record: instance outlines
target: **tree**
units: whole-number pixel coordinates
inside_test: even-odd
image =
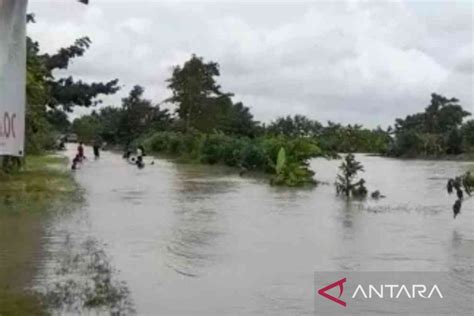
[[[220,75],[219,66],[216,62],[204,62],[203,58],[192,55],[191,59],[185,62],[183,66],[177,66],[173,69],[173,73],[171,78],[167,80],[168,86],[172,92],[172,96],[167,101],[176,104],[178,117],[182,124],[176,124],[184,126],[184,131],[188,131],[192,128],[207,133],[219,131],[229,134],[253,136],[257,133],[257,122],[255,122],[248,108],[244,106],[241,102],[234,104],[231,99],[232,93],[223,93],[215,78]]]
[[[27,94],[26,117],[26,153],[37,153],[51,146],[54,142],[52,131],[56,130],[64,131],[67,124],[65,120],[66,112],[70,112],[76,106],[83,106],[87,107],[95,105],[101,101],[96,98],[104,94],[114,94],[119,88],[117,79],[104,83],[86,83],[75,80],[71,77],[57,79],[52,72],[59,69],[66,70],[71,59],[82,56],[92,43],[87,37],[80,38],[70,47],[60,49],[56,54],[41,54],[38,43],[27,37],[27,85],[26,90]],[[27,18],[28,22],[34,22],[34,15],[29,14]]]
[[[150,131],[161,131],[170,128],[172,120],[167,109],[162,109],[157,105],[153,105],[150,100],[143,98],[144,90],[141,86],[137,85],[133,87],[128,96],[122,99],[122,107],[107,106],[98,111],[94,111],[89,115],[85,115],[77,119],[73,123],[73,129],[81,140],[85,142],[90,142],[95,139],[99,139],[110,144],[117,144],[128,145],[141,136]]]
[[[125,144],[129,144],[149,129],[153,129],[158,130],[163,129],[169,125],[171,120],[167,110],[161,110],[159,106],[153,106],[151,101],[143,98],[144,89],[136,84],[130,92],[128,97],[122,99],[122,108],[123,114],[120,122],[118,131],[121,138]]]
[[[463,139],[463,150],[466,151],[474,151],[474,120],[468,120],[461,128],[461,132]]]
[[[459,154],[468,149],[464,145],[464,139],[462,125],[463,119],[470,115],[459,103],[459,100],[455,98],[449,98],[433,93],[431,96],[431,104],[426,107],[424,112],[409,115],[404,119],[396,119],[395,128],[395,140],[392,154],[397,155],[411,155],[409,156],[424,155]]]
[[[206,102],[207,104],[204,111],[196,115],[193,127],[203,132],[209,133],[218,131],[230,135],[236,135],[253,137],[256,133],[257,122],[253,121],[253,116],[250,112],[249,108],[244,106],[241,102],[234,104],[229,96],[223,94],[222,96],[208,99]]]
[[[120,125],[124,112],[121,108],[108,106],[100,109],[98,113],[98,117],[100,122],[100,137],[104,142],[112,144],[117,144],[121,142],[120,135]]]
[[[182,66],[176,66],[173,70],[172,77],[166,81],[169,82],[168,88],[172,90],[172,97],[167,100],[178,105],[177,111],[179,118],[185,121],[186,130],[195,125],[198,118],[206,115],[206,107],[209,106],[209,99],[222,96],[224,94],[220,91],[220,87],[213,78],[220,75],[218,63],[213,62],[205,63],[202,58],[192,55],[191,59]]]
[[[433,133],[443,133],[458,127],[462,124],[463,118],[470,115],[470,113],[466,111],[458,104],[459,100],[455,98],[449,99],[443,96],[433,93],[431,96],[431,104],[425,109],[424,120],[424,128],[426,132]]]
[[[72,129],[74,133],[76,133],[80,142],[91,143],[98,138],[99,138],[101,129],[101,125],[96,113],[94,111],[91,115],[83,116],[74,120],[72,124]]]
[[[358,152],[373,153],[383,153],[387,152],[391,141],[389,131],[386,131],[379,127],[372,130],[365,128],[361,125],[357,124],[353,124],[343,125],[329,121],[326,126],[317,127],[318,131],[316,137],[321,148],[324,150],[333,154],[338,153]]]
[[[224,119],[220,124],[225,126],[218,128],[228,134],[241,135],[250,137],[254,137],[259,133],[258,128],[258,122],[254,121],[253,116],[250,112],[250,110],[248,107],[244,106],[242,102],[235,103],[237,104],[232,104],[227,114]]]
[[[321,134],[322,129],[322,125],[317,121],[312,120],[303,115],[294,115],[293,117],[289,116],[276,118],[276,120],[270,123],[267,129],[269,133],[279,135],[279,134],[291,137],[315,137]]]
[[[67,115],[64,111],[57,109],[53,109],[46,112],[46,118],[49,124],[54,127],[57,131],[62,133],[66,133],[70,130],[71,126],[71,122],[69,120]]]
[[[365,171],[361,163],[355,160],[354,154],[350,153],[345,157],[343,162],[339,168],[341,170],[341,174],[337,174],[336,187],[337,194],[341,194],[347,197],[354,196],[363,197],[368,193],[364,185],[365,181],[364,179],[361,179],[357,182],[353,183],[353,181],[356,177],[358,172]]]
[[[463,136],[461,130],[458,128],[451,128],[447,133],[445,141],[446,145],[446,153],[448,154],[452,154],[456,155],[462,153],[463,151]]]
[[[46,82],[49,74],[38,54],[39,49],[37,44],[27,37],[27,67],[26,90],[25,132],[25,153],[38,153],[51,144],[51,126],[46,118],[46,106],[49,96],[49,90]]]
[[[60,105],[65,112],[70,112],[74,106],[81,106],[88,107],[96,105],[102,101],[96,98],[100,94],[106,95],[115,93],[119,90],[117,78],[106,83],[85,83],[80,80],[76,81],[70,76],[66,78],[55,79],[52,73],[55,70],[63,70],[67,69],[70,63],[71,59],[83,56],[91,44],[91,40],[87,36],[76,40],[73,45],[66,48],[62,48],[55,54],[51,55],[47,54],[43,54],[39,56],[42,59],[48,74],[46,83],[48,84],[50,92],[50,97],[47,104],[49,108],[56,108]]]

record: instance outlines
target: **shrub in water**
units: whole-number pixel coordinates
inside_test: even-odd
[[[175,132],[158,132],[142,140],[146,148],[153,152],[159,152],[187,158],[209,164],[223,164],[233,167],[240,167],[250,170],[259,170],[273,175],[272,184],[278,185],[297,186],[316,183],[313,178],[314,173],[309,168],[308,160],[314,157],[321,156],[322,152],[312,139],[304,138],[291,138],[284,136],[265,136],[254,139],[243,137],[233,137],[222,133],[204,134],[196,132],[185,133]]]

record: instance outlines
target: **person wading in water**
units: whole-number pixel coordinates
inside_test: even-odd
[[[84,152],[83,142],[80,142],[78,147],[77,149],[77,153],[79,157],[80,160],[83,161],[81,160],[85,159]]]
[[[93,146],[93,150],[94,156],[96,159],[100,157],[100,148],[101,144],[100,140],[96,139],[94,142]]]
[[[136,159],[137,159],[136,163],[139,168],[143,168],[144,166],[143,157],[145,153],[144,154],[144,150],[143,146],[139,145],[137,148],[136,155]]]
[[[76,155],[73,160],[72,163],[71,169],[74,170],[78,169],[78,164],[79,164],[81,160],[78,153],[77,155],[76,153]]]
[[[453,218],[457,218],[456,217],[460,212],[462,204],[462,199],[457,199],[459,200],[456,200],[453,206]]]

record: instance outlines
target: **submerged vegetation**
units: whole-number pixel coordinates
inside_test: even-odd
[[[139,141],[146,147],[146,151],[165,154],[187,161],[199,162],[209,164],[221,164],[238,168],[243,173],[250,171],[260,171],[272,175],[272,184],[279,185],[298,186],[315,183],[312,177],[314,173],[308,168],[308,162],[310,158],[321,156],[322,152],[314,141],[304,138],[290,138],[283,136],[265,136],[252,138],[244,137],[232,137],[222,133],[206,134],[199,132],[188,133],[178,132],[157,132]]]
[[[125,283],[116,279],[117,272],[112,266],[109,258],[104,251],[99,243],[92,239],[88,239],[78,247],[71,243],[71,239],[67,237],[65,243],[59,256],[60,261],[58,264],[56,274],[57,280],[48,285],[42,296],[48,307],[48,310],[61,313],[82,314],[86,311],[90,313],[117,315],[130,315],[135,313],[130,296],[129,289]]]
[[[351,197],[356,197],[361,198],[366,197],[368,192],[365,186],[365,180],[362,178],[355,182],[354,181],[356,178],[358,173],[365,171],[361,163],[355,160],[354,154],[350,153],[346,155],[340,167],[341,173],[337,175],[336,186],[336,190],[337,194],[343,195],[347,198]]]
[[[274,170],[275,175],[271,179],[271,183],[277,185],[295,186],[310,185],[314,185],[318,183],[313,178],[314,172],[309,167],[307,159],[303,159],[300,161],[293,156],[288,156],[284,147],[281,147],[278,153]],[[310,157],[314,157],[320,153],[319,147],[303,144],[303,151],[310,155]],[[292,147],[290,150],[294,150]]]
[[[453,210],[453,217],[455,218],[461,211],[462,204],[466,195],[471,196],[474,186],[474,177],[470,170],[463,175],[457,176],[453,179],[449,179],[447,183],[447,192],[451,195],[455,191],[457,199],[455,201],[452,208]]]

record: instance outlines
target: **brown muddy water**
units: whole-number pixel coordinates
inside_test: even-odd
[[[465,299],[471,302],[474,286],[472,276],[474,261],[474,199],[465,200],[460,216],[453,221],[451,207],[455,199],[445,192],[446,179],[472,168],[472,163],[443,161],[402,160],[356,155],[366,168],[364,176],[370,191],[377,189],[388,197],[376,201],[352,202],[336,197],[333,183],[341,160],[315,159],[311,164],[318,180],[328,182],[314,189],[293,189],[272,187],[263,179],[240,177],[231,169],[198,165],[175,164],[166,160],[147,158],[148,166],[140,170],[124,161],[118,154],[103,152],[100,159],[86,161],[74,176],[84,189],[85,203],[72,212],[60,213],[48,219],[42,244],[45,251],[35,283],[38,290],[50,291],[58,304],[58,314],[67,312],[60,305],[66,301],[78,311],[84,312],[86,307],[99,312],[147,315],[314,315],[314,292],[313,275],[315,271],[447,271],[452,278],[460,281]],[[469,307],[457,306],[451,314],[466,315]],[[72,157],[73,150],[71,146],[67,154]],[[80,297],[82,302],[71,302]]]

